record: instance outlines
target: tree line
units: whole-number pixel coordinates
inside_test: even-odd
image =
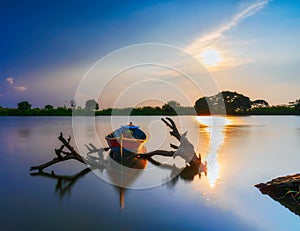
[[[227,115],[300,115],[300,99],[290,102],[286,105],[280,105],[270,106],[268,102],[262,99],[252,100],[248,97],[243,95],[236,92],[227,91],[223,91],[213,96],[207,97],[203,97],[199,99],[195,102],[195,110],[198,115],[214,115],[223,114],[225,111]]]
[[[156,106],[156,107],[147,106],[134,108],[111,108],[99,110],[99,104],[93,99],[87,100],[84,108],[76,106],[75,100],[68,101],[69,107],[66,106],[54,108],[52,105],[48,104],[41,108],[32,108],[32,105],[27,101],[18,102],[17,108],[2,108],[0,105],[0,116],[71,116],[73,112],[77,115],[94,115],[98,116],[103,115],[217,115],[221,114],[234,115],[300,115],[300,98],[286,105],[281,105],[271,106],[265,100],[259,99],[251,101],[250,98],[239,93],[228,91],[223,91],[213,96],[198,98],[193,107],[183,107],[177,102],[173,100],[166,103],[161,107]]]

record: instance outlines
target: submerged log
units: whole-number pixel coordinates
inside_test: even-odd
[[[267,195],[284,206],[297,215],[300,216],[300,174],[296,174],[277,178],[265,183],[256,184],[255,187],[257,187],[261,192],[262,193]]]

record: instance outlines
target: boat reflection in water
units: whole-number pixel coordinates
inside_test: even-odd
[[[142,171],[137,170],[145,169],[147,164],[147,160],[142,158],[137,157],[135,153],[133,153],[124,150],[120,152],[110,150],[108,154],[109,158],[105,158],[103,154],[104,148],[96,149],[94,145],[90,144],[92,148],[88,148],[90,152],[87,155],[86,162],[89,166],[76,174],[72,175],[61,175],[57,174],[53,171],[49,172],[42,171],[29,173],[32,176],[41,176],[47,178],[56,180],[55,193],[58,194],[59,198],[62,199],[66,196],[71,194],[71,191],[77,181],[92,171],[98,171],[102,172],[105,170],[108,177],[109,177],[110,181],[119,192],[120,207],[124,209],[125,193],[126,189],[138,178]],[[93,155],[96,153],[98,155]]]
[[[119,191],[120,208],[124,208],[125,202],[125,192],[128,187],[138,178],[142,171],[136,171],[138,170],[145,169],[147,164],[147,160],[145,159],[132,156],[136,154],[128,151],[123,150],[122,153],[115,151],[110,151],[109,156],[110,156],[107,167],[107,174],[111,181]]]
[[[174,186],[180,179],[186,181],[193,181],[194,177],[198,175],[200,177],[202,172],[206,173],[206,169],[194,168],[191,166],[187,166],[184,168],[178,168],[172,164],[165,164],[151,158],[143,158],[142,153],[139,155],[124,150],[121,152],[110,150],[106,155],[104,148],[96,149],[93,144],[86,145],[89,151],[86,157],[86,164],[89,166],[75,175],[59,175],[54,173],[54,171],[48,172],[41,171],[30,174],[33,176],[41,176],[56,180],[55,193],[57,193],[61,199],[70,194],[73,187],[77,181],[92,171],[100,171],[101,173],[105,172],[108,177],[109,181],[117,190],[119,194],[119,199],[120,207],[124,209],[125,203],[125,195],[126,191],[139,177],[144,172],[142,170],[146,168],[148,160],[153,166],[170,172],[171,177],[172,176],[167,184]],[[173,175],[174,172],[178,174]]]

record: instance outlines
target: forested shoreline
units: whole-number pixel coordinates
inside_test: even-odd
[[[284,105],[274,105],[270,106],[269,103],[262,99],[252,100],[248,97],[236,92],[224,91],[212,96],[199,98],[193,107],[186,107],[182,106],[177,102],[173,100],[166,103],[162,107],[156,106],[157,107],[148,106],[132,108],[115,108],[99,109],[99,104],[93,99],[86,101],[84,108],[77,106],[75,100],[71,100],[68,106],[59,107],[55,108],[51,105],[46,105],[42,108],[32,108],[32,105],[27,101],[18,102],[17,108],[4,108],[0,106],[0,116],[71,116],[73,115],[88,116],[133,115],[139,115],[143,116],[150,115],[226,115],[240,116],[253,115],[300,115],[300,98],[294,101]]]

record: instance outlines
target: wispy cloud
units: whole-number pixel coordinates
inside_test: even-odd
[[[203,48],[203,45],[207,45],[206,46],[210,43],[211,44],[216,41],[224,39],[226,32],[228,32],[242,21],[247,18],[255,14],[256,13],[268,4],[269,0],[262,0],[264,1],[259,1],[249,5],[234,16],[233,17],[228,23],[223,25],[219,28],[218,29],[203,36],[199,38],[187,47],[186,50],[191,51],[195,50],[197,48]]]
[[[11,77],[7,77],[6,79],[6,83],[7,82],[12,85],[14,84],[14,79]]]
[[[21,92],[27,90],[27,87],[23,86],[14,86],[14,89]]]
[[[222,25],[218,28],[198,38],[193,42],[186,47],[185,50],[193,55],[197,55],[207,48],[216,47],[224,40],[229,38],[228,33],[231,30],[244,20],[249,17],[254,15],[268,4],[270,0],[261,0],[253,3],[245,7],[239,12],[232,17],[227,23]],[[229,56],[227,61],[229,60],[233,60],[234,58]],[[230,64],[229,66],[234,66],[234,64]],[[227,53],[226,51],[222,53]],[[246,62],[241,62],[244,63]]]
[[[6,80],[7,84],[8,82],[10,86],[11,85],[13,89],[20,92],[28,90],[27,89],[27,87],[22,85],[16,86],[15,83],[15,79],[12,77],[7,77]]]

